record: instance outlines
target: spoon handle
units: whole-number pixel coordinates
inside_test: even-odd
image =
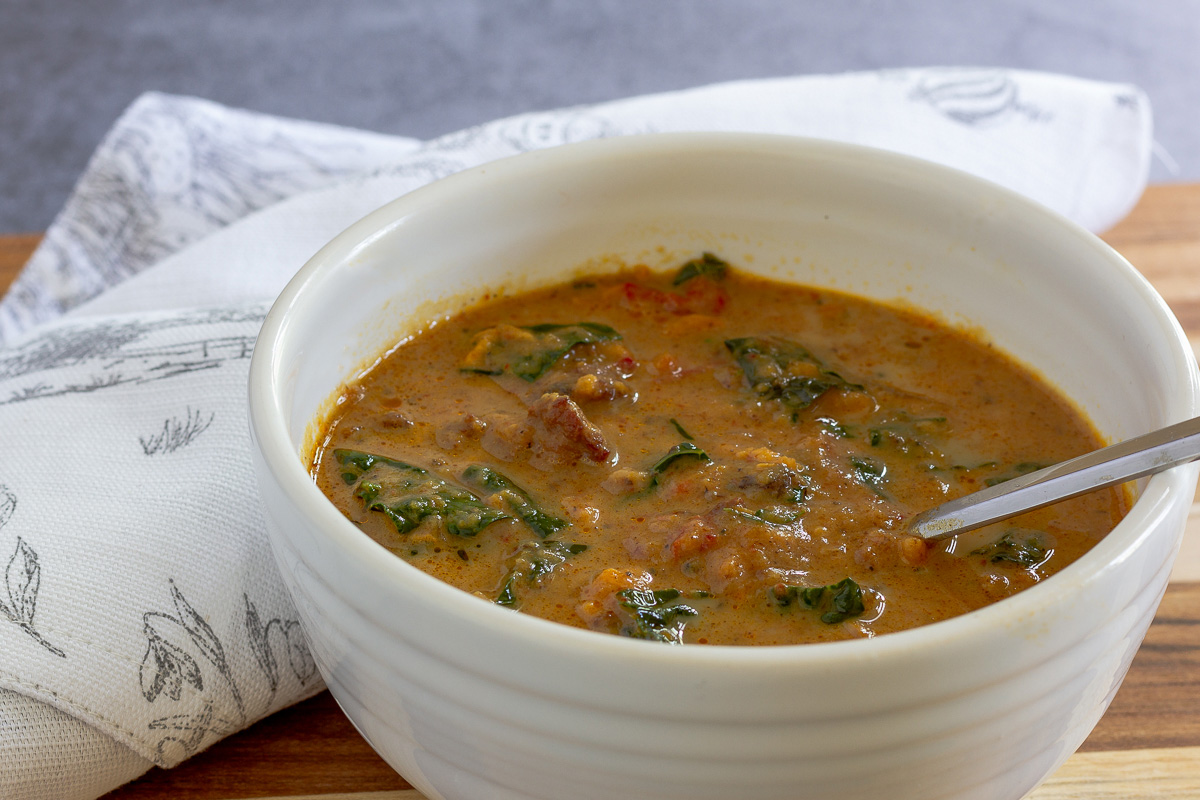
[[[912,518],[908,527],[910,533],[927,540],[942,539],[1066,499],[1168,469],[1200,458],[1200,416],[1092,452],[949,501]]]

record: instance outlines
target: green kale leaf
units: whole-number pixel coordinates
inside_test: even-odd
[[[689,441],[693,441],[694,437],[684,429],[680,423],[674,418],[670,418],[669,422],[684,439]]]
[[[1007,563],[1030,569],[1045,563],[1053,553],[1053,548],[1049,545],[1046,534],[1040,531],[1014,528],[1006,532],[998,539],[990,544],[972,551],[971,555],[984,557],[991,563],[998,564]]]
[[[654,590],[638,588],[629,588],[617,592],[621,607],[629,614],[629,620],[620,630],[621,635],[636,638],[681,645],[687,619],[699,615],[697,609],[686,603],[684,593],[677,589],[666,589]]]
[[[662,477],[671,466],[684,459],[693,459],[703,463],[712,463],[706,452],[690,442],[682,442],[672,447],[664,456],[654,463],[649,470],[650,480],[644,491],[647,494],[653,491],[659,484]]]
[[[483,495],[499,495],[509,509],[540,536],[544,538],[568,526],[568,522],[543,511],[527,492],[501,473],[489,467],[477,464],[468,466],[462,475],[463,482]]]
[[[887,500],[888,496],[885,487],[887,480],[887,468],[885,464],[874,459],[851,455],[850,460],[851,466],[857,479],[878,496]]]
[[[579,345],[619,340],[622,336],[608,325],[592,322],[581,322],[573,324],[544,324],[522,327],[502,325],[482,331],[477,337],[473,348],[460,367],[464,371],[493,375],[508,372],[530,382],[542,376],[570,350]]]
[[[497,604],[512,607],[519,605],[520,600],[518,590],[522,587],[535,587],[540,585],[545,577],[549,575],[571,557],[587,550],[587,545],[569,543],[548,539],[543,541],[532,541],[524,543],[514,557],[496,600]]]
[[[439,518],[450,533],[464,537],[475,536],[492,523],[512,517],[484,504],[469,491],[449,484],[419,467],[389,458],[359,451],[338,449],[334,454],[342,468],[342,478],[347,484],[356,485],[354,492],[368,510],[380,512],[388,517],[400,533],[409,533],[429,517]]]
[[[706,452],[690,442],[681,442],[673,447],[651,467],[651,472],[657,475],[662,475],[673,463],[685,458],[693,458],[706,463],[710,461]]]
[[[675,287],[697,277],[705,277],[715,281],[723,279],[729,268],[729,264],[710,252],[704,252],[701,257],[687,262],[678,270],[672,282]]]
[[[788,607],[794,604],[802,608],[821,612],[820,620],[826,624],[834,624],[861,616],[865,610],[860,586],[852,579],[848,577],[839,582],[828,586],[808,587],[789,585],[781,583],[777,584],[770,590],[773,601],[780,607]]]
[[[741,368],[752,390],[763,400],[777,400],[792,413],[793,422],[798,416],[798,412],[808,407],[827,391],[836,388],[858,391],[864,390],[861,385],[849,383],[840,375],[826,368],[813,354],[800,344],[776,337],[744,337],[725,341],[725,345]],[[799,365],[809,365],[806,369]]]

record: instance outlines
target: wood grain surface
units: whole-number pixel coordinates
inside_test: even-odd
[[[1180,559],[1153,625],[1110,709],[1080,750],[1050,780],[1031,795],[1031,800],[1134,800],[1200,798],[1200,511],[1194,507]],[[199,754],[173,770],[153,769],[142,778],[105,796],[104,800],[161,800],[184,797],[199,800],[239,800],[246,797],[297,800],[422,800],[422,796],[382,761],[358,735],[327,692],[277,714]],[[1200,343],[1200,184],[1151,185],[1130,216],[1103,237],[1131,261],[1165,297],[1195,345]],[[34,234],[0,236],[0,288],[11,282],[41,237]]]

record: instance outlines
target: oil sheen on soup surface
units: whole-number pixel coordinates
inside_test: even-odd
[[[669,643],[784,644],[873,636],[953,617],[1025,589],[1076,559],[1112,528],[1127,509],[1122,491],[1102,491],[1016,518],[965,540],[928,544],[904,533],[904,520],[935,504],[1102,445],[1086,421],[1047,385],[978,339],[921,315],[842,294],[785,284],[740,273],[706,253],[668,274],[632,269],[483,303],[410,337],[342,396],[313,457],[312,474],[326,495],[366,533],[420,569],[484,599],[569,625]]]

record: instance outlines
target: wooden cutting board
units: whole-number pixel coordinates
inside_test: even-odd
[[[1200,509],[1194,507],[1183,550],[1160,609],[1115,701],[1085,744],[1048,782],[1031,795],[1032,800],[1135,800],[1200,798]],[[277,714],[222,742],[172,770],[153,769],[144,777],[107,795],[104,800],[162,800],[185,797],[197,800],[234,800],[257,797],[321,800],[422,800],[422,796],[380,760],[358,735],[327,692]],[[1166,299],[1195,345],[1200,343],[1200,184],[1151,186],[1131,215],[1103,237],[1142,271]],[[37,235],[0,236],[0,288],[8,286],[41,238]]]

